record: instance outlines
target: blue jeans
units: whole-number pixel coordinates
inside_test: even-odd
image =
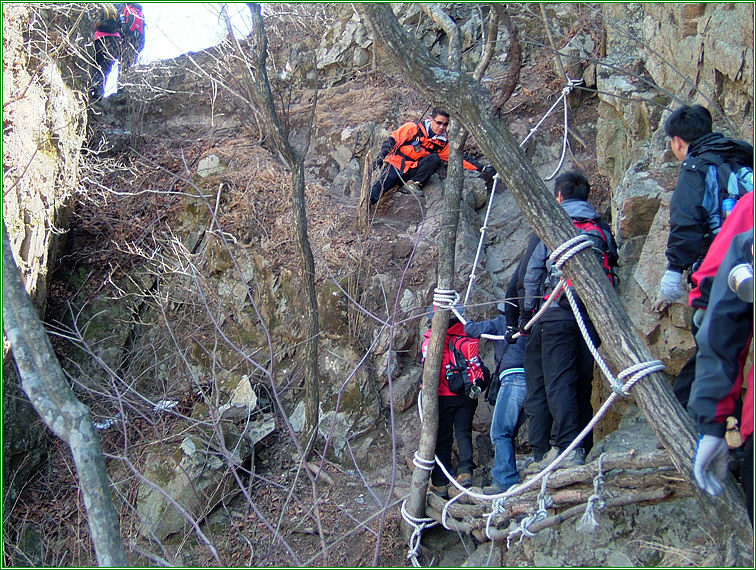
[[[513,440],[519,415],[524,403],[526,395],[525,373],[521,369],[509,369],[513,372],[503,371],[501,378],[501,384],[493,414],[490,432],[491,439],[495,449],[494,465],[492,471],[493,482],[504,490],[519,482],[519,474],[516,467],[516,461]]]

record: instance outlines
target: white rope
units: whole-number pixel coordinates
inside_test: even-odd
[[[603,461],[606,454],[602,453],[598,461],[597,474],[593,481],[594,487],[594,493],[590,496],[586,506],[586,509],[580,521],[576,527],[578,531],[587,532],[593,532],[599,525],[595,518],[594,507],[595,503],[599,509],[605,507],[605,501],[603,497],[604,486]]]
[[[420,553],[422,531],[437,525],[436,521],[428,517],[417,518],[410,515],[406,509],[406,500],[401,503],[401,513],[403,518],[409,525],[413,527],[413,531],[409,541],[410,548],[407,556],[412,562],[414,567],[420,567],[420,563],[417,559]]]
[[[583,83],[583,79],[575,80],[568,78],[567,84],[563,89],[560,96],[537,124],[530,130],[528,134],[518,146],[523,147],[530,138],[533,135],[562,100],[564,101],[564,136],[561,157],[558,165],[555,171],[548,177],[544,180],[551,180],[562,167],[566,154],[568,131],[568,104],[567,97],[574,87]],[[481,235],[463,304],[466,305],[469,299],[475,276],[477,266],[484,241],[497,184],[500,178],[499,174],[497,171],[489,200],[483,225],[480,230]]]
[[[485,240],[485,235],[488,228],[488,223],[495,193],[500,177],[498,173],[495,175],[491,195],[489,198],[483,225],[480,229],[481,234],[477,248],[476,254],[472,268],[466,293],[464,298],[463,305],[467,304],[475,278],[476,270],[482,249],[483,244]]]
[[[551,508],[554,504],[553,500],[547,492],[548,474],[543,480],[537,500],[538,504],[538,508],[535,513],[522,519],[517,527],[508,534],[507,539],[507,548],[509,549],[511,539],[515,537],[519,532],[521,538],[517,543],[521,542],[526,535],[530,537],[536,536],[528,529],[532,524],[538,521],[548,518],[548,508]],[[486,533],[490,540],[491,537],[488,534],[489,530],[487,525]]]
[[[419,451],[416,451],[413,458],[413,462],[415,466],[422,470],[428,471],[432,471],[436,462],[435,455],[433,460],[428,460],[423,458],[419,455]]]
[[[452,530],[448,525],[446,521],[448,514],[448,510],[451,505],[463,496],[462,492],[451,499],[447,501],[442,510],[441,523],[447,530]]]
[[[568,139],[569,126],[568,119],[568,101],[567,97],[574,86],[584,83],[582,79],[578,80],[568,79],[568,83],[562,91],[562,98],[564,101],[564,133],[561,157],[558,165],[554,171],[549,177],[545,178],[546,182],[550,180],[558,173],[562,166],[565,158]]]

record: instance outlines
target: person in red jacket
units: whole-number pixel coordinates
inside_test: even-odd
[[[456,480],[462,487],[470,487],[472,483],[472,475],[474,467],[472,437],[472,422],[478,403],[476,398],[454,393],[449,388],[446,376],[447,367],[453,359],[449,346],[450,341],[457,337],[466,337],[464,326],[452,312],[446,335],[439,378],[438,395],[438,427],[435,454],[449,473],[453,472],[451,461],[454,435],[456,438],[459,458],[456,469]],[[431,490],[444,498],[448,497],[448,480],[437,464],[431,474]],[[422,358],[424,362],[430,340],[431,330],[425,333],[425,339],[421,347]],[[476,352],[463,354],[469,361],[479,356]],[[457,307],[458,312],[464,313],[461,307]],[[473,343],[463,346],[464,351]]]
[[[383,144],[377,157],[373,164],[373,168],[382,167],[382,171],[371,189],[370,204],[375,205],[382,195],[396,186],[402,186],[404,192],[422,196],[422,187],[443,162],[448,162],[449,154],[447,131],[449,123],[449,113],[438,108],[433,108],[430,118],[420,122],[407,122],[391,133]],[[466,170],[475,170],[492,177],[495,173],[491,166],[484,167],[472,158],[466,157],[462,164]]]
[[[753,227],[753,193],[748,193],[739,199],[734,208],[724,221],[721,229],[711,244],[707,254],[699,267],[691,276],[692,289],[689,294],[688,299],[689,304],[694,310],[692,321],[692,330],[695,338],[708,305],[711,287],[720,264],[734,236]],[[696,353],[695,353],[674,380],[673,390],[675,395],[685,408],[688,402],[692,383],[695,376]]]
[[[694,420],[699,436],[694,463],[694,478],[698,486],[713,497],[723,492],[722,482],[728,473],[729,450],[725,437],[727,416],[732,415],[743,390],[746,360],[752,343],[753,319],[753,223],[751,219],[750,228],[732,235],[725,253],[712,247],[706,255],[720,262],[711,285],[709,301],[696,337],[698,348],[695,370],[695,379],[692,385],[688,408]],[[753,486],[753,371],[751,367],[747,375],[740,430],[745,444],[745,452],[741,467],[741,482],[745,492],[748,515],[752,522]],[[722,233],[728,229],[725,224]]]

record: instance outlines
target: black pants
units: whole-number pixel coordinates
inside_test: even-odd
[[[134,65],[139,54],[144,45],[144,36],[120,38],[113,36],[106,36],[95,41],[95,59],[97,66],[92,75],[92,83],[89,94],[92,100],[100,99],[104,94],[105,84],[116,60],[119,60],[119,82],[123,82],[123,77],[130,68]]]
[[[527,346],[525,363],[527,394],[525,407],[531,422],[530,443],[536,458],[549,450],[549,439],[553,435],[554,444],[562,452],[592,419],[592,408],[590,403],[594,361],[574,318],[554,320],[546,320],[542,317],[535,327]],[[587,454],[593,446],[592,434],[588,433],[581,444]]]
[[[92,73],[92,84],[90,90],[90,97],[94,99],[102,98],[106,80],[115,62],[119,58],[121,47],[121,38],[113,36],[106,36],[94,41],[96,68]]]
[[[534,458],[538,461],[547,453],[551,445],[551,434],[553,423],[553,419],[548,407],[543,372],[541,364],[541,324],[537,322],[532,328],[526,346],[524,365],[526,384],[526,397],[524,405],[524,409],[529,421],[529,430],[528,437]]]
[[[451,464],[453,441],[455,434],[459,455],[459,460],[456,470],[456,475],[463,473],[472,473],[474,468],[473,457],[472,432],[472,422],[477,406],[477,399],[473,399],[463,396],[438,396],[439,420],[435,453],[449,473],[455,473]],[[431,479],[434,485],[442,485],[446,483],[446,477],[437,464],[432,471]]]
[[[413,180],[422,186],[438,168],[442,161],[438,154],[434,153],[420,159],[418,163],[417,167],[409,169],[406,173],[402,174],[392,165],[386,164],[381,172],[378,179],[371,188],[370,204],[375,204],[385,192],[396,186],[408,181]]]

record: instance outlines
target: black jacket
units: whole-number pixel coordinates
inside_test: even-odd
[[[752,167],[753,163],[753,147],[746,142],[731,139],[719,133],[709,133],[691,143],[685,160],[682,164],[680,175],[670,205],[670,230],[666,252],[669,269],[680,272],[688,268],[704,256],[713,237],[718,231],[721,224],[718,186],[715,181],[707,186],[707,175],[711,167],[726,162]]]

